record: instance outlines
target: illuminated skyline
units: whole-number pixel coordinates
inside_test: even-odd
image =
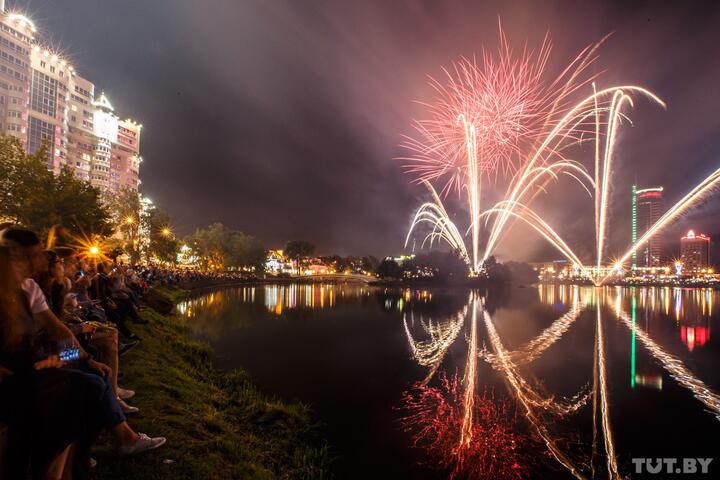
[[[185,0],[127,1],[122,9],[103,2],[66,1],[60,13],[49,0],[8,1],[8,6],[21,8],[70,55],[75,68],[104,88],[114,104],[141,120],[149,132],[143,137],[143,189],[174,218],[180,236],[213,221],[256,234],[270,245],[282,245],[292,238],[306,238],[323,251],[381,256],[400,252],[411,214],[426,189],[408,183],[394,159],[404,153],[398,145],[401,134],[411,134],[411,119],[421,117],[422,108],[412,100],[431,97],[426,75],[441,78],[441,66],[463,56],[471,59],[483,46],[496,49],[498,15],[515,50],[521,50],[524,38],[538,46],[550,30],[554,45],[552,59],[570,58],[580,47],[598,41],[610,32],[593,73],[606,71],[603,84],[633,83],[650,88],[669,103],[668,115],[645,105],[632,114],[636,125],[623,133],[623,165],[619,176],[618,191],[628,192],[636,174],[643,185],[664,185],[667,200],[678,199],[693,183],[676,169],[707,175],[709,164],[716,160],[718,119],[712,107],[717,104],[720,73],[702,52],[719,41],[719,6],[640,5],[617,1],[582,5],[562,1],[554,4],[450,1],[437,5],[371,0],[360,5],[235,2],[227,0],[210,0],[199,15],[196,3]],[[566,198],[567,211],[547,211],[580,244],[592,245],[592,225],[572,206],[580,203],[583,193],[569,187],[556,192]],[[551,259],[556,255],[529,231],[520,227],[498,252],[501,257],[516,253],[518,260]],[[692,227],[716,237],[717,230],[708,220],[719,207],[714,199],[667,234],[674,239]],[[628,195],[611,207],[611,217],[619,224],[630,225]],[[611,252],[628,242],[627,228],[608,239]]]

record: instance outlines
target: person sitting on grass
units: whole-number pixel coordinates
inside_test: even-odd
[[[118,330],[107,323],[95,322],[83,318],[83,310],[73,309],[74,298],[65,295],[71,282],[65,272],[65,261],[67,260],[68,271],[72,274],[74,268],[73,255],[68,255],[68,251],[60,250],[66,257],[62,257],[55,252],[47,252],[48,258],[48,267],[45,271],[33,272],[43,292],[54,315],[65,323],[82,345],[93,357],[109,366],[111,371],[108,377],[122,409],[125,414],[136,413],[139,409],[125,403],[135,395],[134,391],[121,388],[117,382],[119,366]],[[43,264],[39,263],[37,267],[41,268]]]
[[[131,313],[128,303],[117,301],[112,296],[112,292],[110,288],[110,279],[106,272],[106,265],[102,262],[98,262],[96,266],[96,274],[92,276],[90,292],[93,298],[99,302],[108,317],[117,327],[120,332],[127,337],[133,340],[139,340],[138,336],[129,330],[125,322],[127,317]]]
[[[88,471],[90,445],[100,431],[106,429],[112,431],[121,454],[132,454],[159,447],[167,441],[162,437],[153,438],[135,432],[129,425],[107,381],[93,371],[105,376],[110,368],[91,359],[68,329],[46,308],[38,308],[44,301],[43,294],[31,278],[33,262],[43,254],[35,233],[15,228],[0,231],[0,420],[9,425],[7,465],[3,478],[26,478],[29,472],[35,478],[59,479],[71,469],[75,471],[75,478],[80,478]],[[75,461],[68,461],[71,454]]]

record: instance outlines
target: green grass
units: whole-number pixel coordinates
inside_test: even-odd
[[[140,345],[121,359],[121,371],[126,373],[120,385],[138,391],[130,403],[140,408],[140,413],[129,416],[129,423],[136,430],[152,436],[167,436],[167,444],[159,449],[130,457],[117,456],[109,434],[103,437],[94,456],[99,461],[94,478],[111,479],[315,479],[328,478],[328,450],[325,442],[318,438],[307,407],[297,403],[287,403],[260,393],[245,372],[240,371],[218,372],[212,367],[212,349],[207,345],[189,338],[187,327],[174,315],[163,315],[149,308],[142,313],[149,324],[132,327],[143,340]],[[174,304],[187,293],[179,289],[163,289],[158,292]]]

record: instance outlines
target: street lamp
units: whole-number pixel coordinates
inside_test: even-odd
[[[131,225],[129,224],[133,224],[135,220],[134,219],[132,216],[127,216],[125,219],[125,223]]]
[[[171,232],[170,228],[166,227],[164,228],[163,228],[161,232],[163,236],[167,236],[166,237],[170,236],[172,232]]]

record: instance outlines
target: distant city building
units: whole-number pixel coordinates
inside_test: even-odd
[[[681,260],[683,273],[697,273],[709,267],[709,253],[710,237],[703,234],[695,234],[693,230],[690,230],[687,235],[681,238]]]
[[[141,125],[130,120],[120,120],[104,93],[96,97],[93,83],[79,76],[67,59],[40,44],[34,36],[36,29],[32,22],[22,15],[5,11],[4,2],[0,0],[0,132],[20,139],[32,155],[46,145],[48,168],[57,174],[64,165],[71,167],[78,178],[89,181],[107,195],[115,194],[122,188],[139,189],[139,167],[142,160],[139,150]]]
[[[633,184],[632,191],[632,244],[635,245],[639,238],[651,228],[664,213],[663,202],[663,187],[656,187],[639,189]],[[633,255],[632,267],[656,267],[661,265],[663,244],[661,236],[655,235],[641,246]]]
[[[265,267],[267,272],[275,274],[286,273],[292,273],[294,270],[293,263],[285,257],[282,250],[271,250],[267,252]]]

